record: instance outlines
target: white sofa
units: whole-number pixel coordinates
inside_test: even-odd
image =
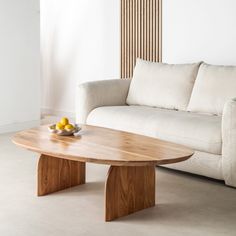
[[[97,81],[84,83],[78,86],[76,102],[76,116],[77,122],[131,132],[161,139],[185,145],[194,149],[195,153],[189,160],[175,164],[168,165],[167,167],[205,176],[225,181],[226,185],[236,187],[236,98],[236,67],[230,66],[215,66],[202,63],[175,65],[149,62],[138,59],[136,64],[133,79],[121,79]]]

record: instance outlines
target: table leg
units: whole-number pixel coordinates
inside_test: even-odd
[[[111,221],[122,216],[125,216],[140,210],[151,207],[155,206],[155,166],[111,166],[109,170],[105,188],[105,221]]]
[[[81,162],[64,159],[59,158],[51,156],[43,155],[43,153],[40,157],[38,164],[38,196],[41,196],[71,187],[85,183],[85,163]]]

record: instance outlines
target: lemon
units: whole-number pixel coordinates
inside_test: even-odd
[[[60,122],[63,126],[65,126],[69,124],[69,119],[67,117],[63,117]]]
[[[64,129],[64,125],[62,123],[58,122],[56,125],[56,129],[59,130],[63,130]]]
[[[71,124],[67,124],[65,127],[65,129],[70,130],[74,129],[74,126]]]

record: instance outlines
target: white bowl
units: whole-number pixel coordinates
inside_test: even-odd
[[[61,130],[57,130],[56,128],[56,124],[52,124],[54,125],[50,125],[48,128],[49,132],[52,133],[56,134],[60,136],[69,136],[78,134],[78,132],[83,128],[79,127],[79,125],[77,124],[72,125],[74,126],[74,129],[70,130],[65,130],[67,129]]]

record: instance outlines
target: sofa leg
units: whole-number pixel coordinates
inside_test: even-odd
[[[225,180],[225,185],[232,188],[236,188],[236,183],[228,180]]]

